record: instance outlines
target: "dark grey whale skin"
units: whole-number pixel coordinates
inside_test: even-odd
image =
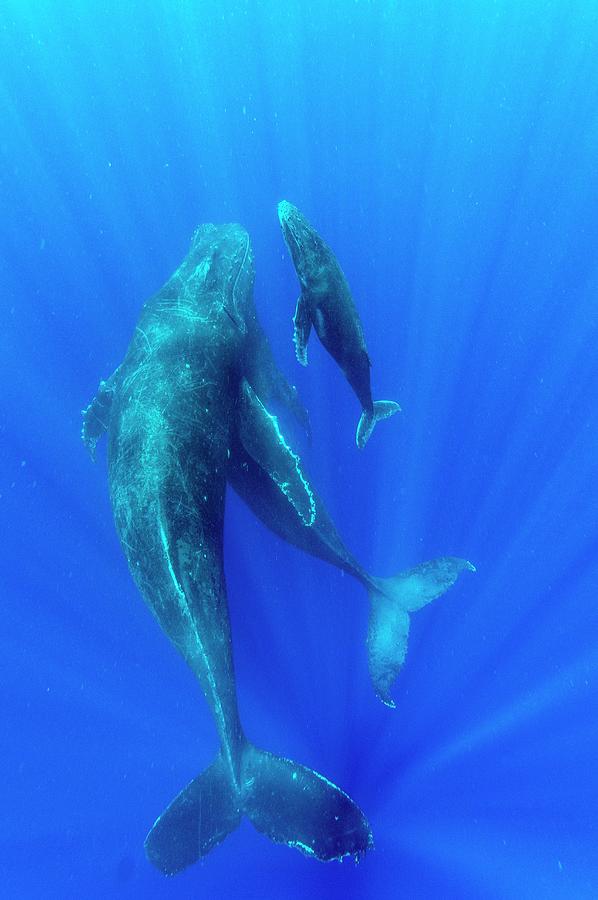
[[[214,713],[228,774],[236,786],[240,784],[239,749],[243,740],[236,701],[222,553],[222,536],[226,479],[225,466],[237,400],[231,387],[246,333],[236,322],[249,317],[253,272],[249,239],[234,226],[222,230],[206,225],[195,234],[192,250],[167,284],[144,306],[124,361],[117,372],[108,429],[108,462],[110,491],[116,527],[134,579],[161,626],[197,676]]]
[[[189,254],[163,288],[144,306],[123,363],[101,387],[84,414],[83,438],[93,452],[97,440],[107,430],[109,485],[116,528],[136,584],[157,621],[197,676],[214,716],[221,748],[215,762],[184,789],[155,823],[146,840],[147,857],[166,874],[176,873],[209,852],[247,815],[259,831],[324,861],[362,853],[372,845],[371,831],[362,813],[344,792],[310,769],[252,746],[243,733],[237,705],[223,559],[223,523],[227,480],[246,455],[265,477],[264,516],[274,528],[281,508],[291,508],[294,536],[308,530],[317,547],[323,536],[312,528],[316,507],[299,458],[289,447],[255,391],[281,399],[305,422],[296,394],[277,370],[256,317],[253,301],[253,259],[248,235],[239,225],[203,225],[196,231]],[[340,546],[329,560],[345,567]]]
[[[307,365],[307,347],[312,325],[323,345],[339,366],[358,399],[363,411],[356,432],[356,444],[361,450],[368,441],[377,421],[392,416],[401,409],[395,401],[373,401],[370,375],[371,363],[360,318],[346,278],[334,253],[298,208],[284,199],[278,205],[277,211],[284,238],[292,258],[301,288],[294,318],[294,340],[297,359],[303,366]]]
[[[369,591],[379,590],[379,581],[363,569],[344,544],[323,502],[311,484],[310,485],[316,511],[314,524],[308,529],[268,475],[252,458],[238,440],[234,446],[227,472],[229,482],[235,491],[267,527],[287,542],[351,575]]]
[[[283,234],[291,255],[301,287],[301,295],[297,315],[301,315],[301,306],[305,305],[305,314],[309,316],[309,328],[313,324],[322,343],[341,368],[364,409],[373,410],[370,380],[370,362],[361,321],[345,276],[333,252],[297,207],[287,201],[281,201],[278,205],[278,214]],[[305,348],[296,347],[298,357]]]

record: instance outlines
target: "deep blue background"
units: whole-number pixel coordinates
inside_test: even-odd
[[[266,2],[39,3],[5,0],[0,23],[1,392],[0,403],[1,628],[0,873],[3,897],[102,898],[595,898],[598,894],[597,820],[598,328],[598,5],[593,2]],[[259,836],[247,822],[203,863],[166,881],[143,858],[145,831],[177,791],[214,757],[215,731],[200,690],[143,605],[131,580],[110,519],[103,448],[94,467],[79,439],[80,410],[122,357],[142,302],[165,281],[186,252],[194,226],[205,221],[240,221],[251,231],[257,266],[256,302],[283,369],[298,385],[311,411],[315,436],[307,464],[350,546],[370,570],[385,575],[444,552],[468,556],[479,569],[414,619],[408,662],[397,683],[395,712],[378,703],[368,683],[365,647],[367,600],[359,585],[269,536],[233,496],[227,513],[226,558],[241,709],[248,733],[258,744],[316,768],[349,791],[371,820],[377,847],[361,864],[321,865]],[[368,336],[375,396],[398,398],[405,411],[378,429],[363,454],[353,446],[358,405],[339,372],[314,340],[305,372],[294,362],[290,322],[298,287],[276,220],[275,203],[284,196],[299,205],[335,249],[351,284]]]

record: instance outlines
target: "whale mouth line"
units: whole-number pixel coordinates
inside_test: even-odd
[[[237,289],[240,277],[245,268],[250,249],[250,242],[249,235],[247,232],[245,239],[243,253],[242,257],[238,265],[238,268],[232,286],[232,296],[231,296],[233,308],[236,314],[240,317],[240,313],[237,301]]]

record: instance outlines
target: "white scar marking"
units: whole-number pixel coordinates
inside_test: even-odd
[[[180,608],[183,615],[188,621],[195,639],[195,644],[199,651],[210,688],[216,716],[223,728],[225,717],[210,663],[196,625],[190,610],[186,595],[177,578],[173,568],[167,538],[160,514],[159,523],[160,536],[168,568],[178,599]],[[234,773],[232,755],[229,745],[223,740],[223,747],[226,753],[231,773]]]

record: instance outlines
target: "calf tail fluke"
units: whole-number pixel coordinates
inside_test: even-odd
[[[444,593],[464,570],[475,571],[475,567],[466,560],[454,557],[443,557],[427,562],[389,579],[376,579],[376,587],[370,590],[370,611],[368,635],[368,653],[370,674],[375,691],[383,703],[391,707],[396,706],[389,692],[406,657],[409,627],[409,613],[416,611]]]
[[[356,443],[359,449],[363,449],[370,437],[377,422],[390,417],[401,410],[400,405],[393,401],[374,401],[372,411],[364,409],[357,426],[356,435]]]
[[[258,749],[247,743],[242,756],[240,787],[234,785],[220,757],[181,792],[157,820],[146,838],[145,847],[148,859],[165,874],[173,875],[199,860],[218,844],[239,825],[242,815],[247,815],[255,828],[277,843],[283,843],[321,861],[339,860],[350,854],[357,858],[372,846],[372,834],[363,813],[344,792],[318,773],[292,761]]]

